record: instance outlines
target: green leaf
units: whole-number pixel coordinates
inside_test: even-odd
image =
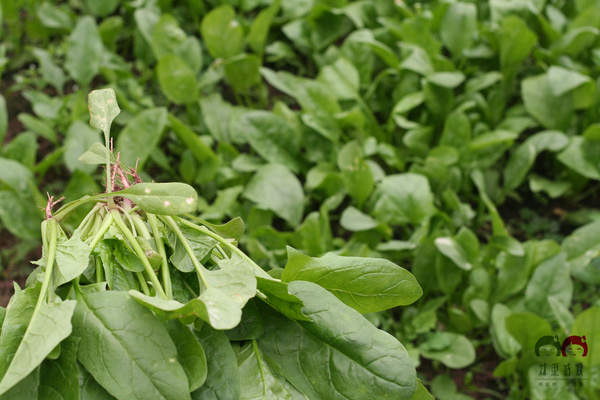
[[[115,258],[123,269],[132,272],[141,272],[145,270],[145,266],[134,251],[123,241],[116,241],[112,250]]]
[[[472,364],[475,360],[475,350],[470,340],[463,335],[450,332],[437,332],[432,334],[426,342],[419,346],[420,354],[425,358],[439,361],[447,367],[457,369],[464,368]]]
[[[597,330],[600,328],[600,308],[596,306],[593,306],[582,312],[576,319],[571,330],[570,335],[584,336],[588,347],[588,353],[585,357],[581,357],[578,361],[584,364],[584,377],[593,380],[597,378],[592,378],[595,370],[600,363],[600,337]]]
[[[63,155],[65,164],[70,171],[72,172],[78,169],[88,173],[94,172],[95,167],[86,165],[88,163],[83,163],[80,158],[81,154],[100,140],[100,138],[97,131],[91,128],[86,124],[80,121],[75,121],[69,128],[66,133],[66,137],[64,143],[64,151]]]
[[[201,261],[205,259],[210,253],[217,243],[216,240],[195,230],[188,228],[185,226],[181,226],[180,229],[183,235],[185,236],[197,259]],[[171,261],[177,269],[183,272],[191,272],[195,269],[192,261],[180,240],[177,237],[174,247],[174,251],[170,258]]]
[[[176,215],[194,212],[197,207],[198,196],[196,191],[191,186],[181,183],[173,182],[171,183],[139,183],[121,191],[112,193],[115,195],[122,196],[131,200],[142,209],[147,212],[160,215]]]
[[[496,349],[497,353],[505,357],[509,357],[516,356],[521,349],[521,345],[519,343],[507,330],[506,321],[507,317],[511,315],[512,311],[505,305],[501,303],[496,303],[492,309],[491,316],[490,332],[492,337],[494,348]]]
[[[241,348],[237,356],[240,373],[241,385],[244,389],[241,398],[243,400],[266,400],[270,399],[293,400],[292,396],[279,380],[272,374],[267,364],[264,362],[255,340]]]
[[[50,305],[42,302],[38,310],[34,310],[39,293],[33,289],[21,290],[16,287],[16,292],[11,301],[8,308],[0,337],[0,395],[4,394],[12,387],[27,376],[38,367],[46,357],[60,342],[71,334],[72,329],[70,321],[76,305],[75,301],[54,302]]]
[[[176,320],[172,320],[164,323],[165,326],[170,336],[177,348],[178,359],[184,370],[187,376],[189,384],[189,392],[193,391],[197,389],[206,381],[207,375],[207,365],[205,353],[202,347],[189,327]]]
[[[302,301],[296,296],[290,293],[288,289],[288,284],[274,279],[266,279],[261,277],[257,277],[257,287],[263,296],[260,297],[262,301],[268,304],[280,313],[291,319],[309,321],[309,318],[303,314],[302,309],[304,305]]]
[[[79,400],[114,400],[115,398],[108,393],[93,377],[80,363],[76,363],[79,370],[80,378],[80,387],[79,394],[80,396]]]
[[[556,158],[563,164],[581,175],[589,179],[600,180],[600,168],[597,161],[600,156],[600,142],[594,140],[590,140],[579,136],[570,137],[570,141],[568,145]]]
[[[355,199],[360,207],[371,193],[375,184],[373,174],[370,167],[363,159],[363,151],[360,145],[355,141],[351,141],[342,147],[338,153],[337,158],[337,162],[341,172],[345,187],[351,197]]]
[[[600,283],[600,281],[597,276],[597,272],[595,267],[591,265],[592,261],[600,255],[600,222],[592,222],[577,229],[563,241],[562,247],[567,255],[568,264],[572,275],[584,281],[592,282],[596,284]]]
[[[135,301],[127,293],[114,291],[103,291],[92,293],[82,293],[77,291],[77,305],[73,319],[74,336],[81,338],[77,358],[82,364],[107,391],[119,399],[130,399],[134,398],[179,400],[190,399],[188,382],[184,370],[177,360],[177,350],[166,330],[151,312]]]
[[[194,331],[195,335],[202,346],[205,350],[207,363],[207,376],[206,381],[203,386],[191,394],[193,400],[215,399],[220,400],[240,399],[241,393],[240,375],[235,354],[225,333],[213,329],[205,323],[199,331]]]
[[[226,80],[236,92],[241,93],[249,94],[252,88],[255,87],[261,83],[261,75],[260,73],[261,61],[259,57],[253,54],[240,54],[229,59],[224,62],[224,71]]]
[[[167,109],[160,107],[145,110],[129,121],[125,127],[120,133],[116,142],[116,148],[120,155],[120,160],[123,165],[134,167],[138,162],[138,168],[142,168],[148,158],[159,142],[167,122]]]
[[[340,224],[343,228],[347,230],[356,232],[361,231],[365,231],[373,229],[380,225],[379,223],[370,216],[364,213],[352,206],[350,206],[342,212],[340,219]]]
[[[34,399],[38,399],[39,391],[40,369],[36,368],[35,370],[5,393],[1,397],[2,400],[13,400]]]
[[[176,19],[171,14],[163,14],[152,30],[152,38],[151,43],[152,49],[157,60],[160,60],[163,56],[171,54],[176,54],[178,47],[186,40],[187,36],[185,32],[180,28]]]
[[[0,219],[4,227],[11,233],[17,237],[23,239],[36,239],[40,237],[40,224],[42,220],[42,215],[39,209],[31,198],[25,198],[10,190],[0,190]]]
[[[264,327],[261,313],[259,309],[256,305],[256,301],[250,300],[243,309],[241,322],[235,328],[226,331],[227,337],[233,341],[239,341],[252,340],[261,337],[264,332]]]
[[[213,9],[204,16],[200,28],[201,34],[208,51],[213,58],[228,58],[236,55],[240,53],[244,45],[244,35],[243,28],[235,18],[235,10],[229,5],[223,5]]]
[[[253,267],[247,260],[234,253],[231,258],[221,260],[217,263],[220,269],[207,271],[206,276],[208,286],[219,289],[225,293],[238,303],[241,309],[244,307],[248,300],[254,297],[256,293],[257,285]]]
[[[282,282],[303,281],[308,281],[316,283],[330,292],[347,305],[362,313],[368,313],[381,311],[398,306],[411,304],[419,298],[423,292],[416,280],[407,270],[387,260],[383,259],[360,257],[344,257],[329,253],[319,258],[312,258],[288,247],[288,260],[281,278]]]
[[[90,117],[90,125],[95,128],[100,129],[104,132],[106,142],[108,142],[109,135],[112,122],[119,114],[121,110],[120,109],[117,102],[116,95],[113,89],[103,89],[91,91],[88,96],[88,105]]]
[[[516,72],[519,66],[529,55],[537,43],[538,39],[535,33],[529,29],[527,25],[522,19],[515,15],[511,15],[504,18],[501,22],[501,27],[498,34],[500,63],[502,71],[507,78],[511,78]]]
[[[99,2],[94,0],[85,0],[85,4],[88,10],[93,14],[100,17],[106,17],[113,13],[117,8],[121,2],[121,0],[107,0]]]
[[[338,100],[353,100],[357,98],[360,84],[358,71],[351,62],[344,58],[339,58],[335,63],[326,66],[321,69],[317,78],[321,82],[328,87]]]
[[[167,54],[160,58],[156,68],[158,81],[163,92],[169,100],[177,104],[188,104],[198,100],[198,93],[197,84],[194,72],[186,62],[178,56],[173,54]]]
[[[40,373],[39,398],[51,400],[79,400],[79,373],[76,360],[79,339],[71,336],[64,340],[60,344],[60,356],[55,360],[45,359],[41,366]]]
[[[103,46],[96,23],[93,17],[89,16],[84,16],[79,18],[75,27],[68,38],[67,43],[66,59],[64,66],[71,77],[79,84],[83,86],[89,85],[94,77],[99,71],[103,48]],[[91,125],[101,129],[101,127]]]
[[[525,304],[527,309],[535,314],[547,319],[553,319],[553,314],[548,301],[548,297],[553,296],[564,305],[568,307],[571,303],[573,292],[573,284],[570,277],[570,273],[566,261],[566,254],[562,252],[547,260],[546,260],[535,269],[526,288],[525,297]]]
[[[524,79],[521,83],[521,91],[524,104],[528,112],[543,126],[549,129],[555,129],[561,131],[565,131],[568,127],[572,118],[573,102],[571,96],[555,96],[547,75],[545,74]]]
[[[259,12],[252,23],[246,41],[252,50],[261,57],[264,52],[265,45],[271,25],[280,8],[281,2],[280,0],[276,0],[267,8]]]
[[[449,237],[437,237],[434,242],[436,247],[442,254],[450,259],[455,265],[464,270],[468,271],[472,269],[473,265],[469,262],[467,253],[460,243],[453,238]]]
[[[252,147],[261,157],[270,162],[284,165],[294,172],[299,172],[301,167],[298,151],[299,145],[298,140],[298,136],[293,126],[283,118],[271,112],[265,111],[252,111],[243,115],[239,122],[233,125],[230,133],[234,136],[238,135],[246,139]]]
[[[474,4],[461,2],[456,2],[450,4],[440,24],[440,36],[443,42],[450,50],[455,58],[462,55],[463,51],[469,47],[472,43],[474,34],[477,29],[477,9]]]
[[[89,149],[77,159],[84,164],[92,164],[90,165],[99,164],[106,164],[106,157],[107,149],[102,143],[96,142],[91,145]],[[110,163],[113,164],[116,162],[116,159],[112,153],[110,153]]]
[[[274,313],[266,313],[265,335],[257,341],[261,351],[281,367],[281,374],[309,398],[346,399],[366,400],[387,397],[397,399],[410,399],[416,388],[416,373],[412,362],[403,346],[392,336],[378,329],[365,319],[356,311],[344,305],[333,295],[314,283],[298,281],[289,284],[290,293],[304,301],[303,311],[313,322],[293,321]]]
[[[173,319],[188,317],[197,317],[208,323],[214,328],[220,330],[232,329],[240,323],[242,313],[240,305],[227,294],[220,289],[209,287],[197,298],[192,299],[186,305],[175,300],[165,300],[155,297],[148,296],[136,291],[130,291],[129,294],[136,300],[154,312],[166,318]]]
[[[411,173],[403,173],[405,174],[388,175],[381,181],[380,185],[376,190],[374,196],[376,200],[373,211],[378,220],[388,223],[401,225],[409,223],[417,225],[422,223],[433,215],[436,210],[433,204],[433,196],[427,178],[422,175]]]
[[[418,383],[417,384],[417,388],[410,400],[434,400],[434,398],[429,392],[425,386],[423,385],[419,379],[417,379]]]
[[[301,219],[304,208],[304,193],[301,185],[297,178],[284,166],[276,164],[269,164],[264,166],[260,167],[248,183],[243,193],[246,198],[256,203],[259,208],[271,210],[277,215],[285,220],[292,226],[297,226]]]
[[[71,281],[82,274],[84,270],[88,267],[91,250],[90,246],[82,241],[80,235],[80,231],[76,231],[67,241],[63,238],[59,240],[56,249],[56,268],[53,270],[54,274],[52,282],[56,287]]]
[[[542,336],[553,335],[553,331],[549,323],[544,319],[532,313],[524,313],[514,313],[507,316],[505,320],[506,328],[511,336],[519,343],[522,349],[521,357],[522,359],[533,358],[535,355],[535,347],[537,342]]]

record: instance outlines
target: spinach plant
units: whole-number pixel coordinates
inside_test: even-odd
[[[104,164],[106,168],[106,192],[70,202],[53,214],[54,199],[49,197],[42,229],[43,255],[23,290],[18,287],[6,310],[0,308],[0,399],[9,399],[187,399],[404,399],[429,397],[425,388],[417,380],[414,366],[401,342],[377,328],[361,315],[411,303],[422,295],[421,287],[409,272],[390,261],[372,258],[345,257],[330,253],[315,259],[288,247],[287,266],[267,272],[236,247],[245,227],[238,217],[223,225],[215,225],[195,217],[198,198],[193,188],[183,183],[143,183],[136,169],[126,167],[111,153],[109,133],[112,121],[120,112],[113,89],[93,91],[89,96],[91,125],[104,131],[105,145],[96,142],[80,159],[87,164]],[[64,220],[83,204],[91,204],[93,208],[71,234],[62,228]]]

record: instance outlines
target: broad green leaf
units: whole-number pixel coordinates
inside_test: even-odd
[[[235,328],[226,331],[227,337],[233,341],[243,341],[257,339],[264,333],[264,327],[261,313],[259,309],[256,305],[256,300],[250,300],[245,306],[242,311],[242,318],[240,323]]]
[[[410,223],[414,225],[419,225],[428,219],[434,214],[436,210],[433,204],[433,196],[427,178],[422,175],[411,173],[403,173],[405,174],[388,175],[381,182],[374,195],[375,199],[375,205],[373,211],[378,220],[388,223],[400,225]]]
[[[185,226],[181,226],[180,229],[183,235],[185,236],[197,259],[201,261],[205,259],[210,253],[217,243],[216,240],[195,230],[188,228]],[[174,242],[170,244],[174,249],[174,251],[170,258],[171,261],[177,269],[183,272],[192,272],[194,269],[194,265],[185,248],[179,239],[175,239],[174,233],[169,240],[173,237]]]
[[[440,36],[443,42],[450,50],[455,58],[461,56],[464,50],[468,48],[472,43],[474,34],[477,29],[477,9],[474,4],[461,2],[450,3],[440,25]]]
[[[35,239],[40,237],[40,224],[42,220],[42,215],[39,209],[33,201],[29,198],[25,198],[10,190],[0,190],[0,219],[4,227],[11,233],[17,237],[23,239]]]
[[[556,295],[549,295],[547,299],[553,314],[554,318],[565,333],[570,332],[573,325],[575,319],[573,315],[569,309],[570,304],[566,306],[560,297]]]
[[[526,289],[525,296],[525,303],[527,310],[547,319],[553,319],[553,314],[547,299],[550,296],[554,296],[559,302],[568,307],[571,303],[573,292],[573,287],[566,261],[566,254],[561,252],[557,255],[545,261],[536,268],[531,277]]]
[[[243,115],[239,122],[235,124],[231,127],[231,134],[240,136],[246,139],[255,151],[268,162],[277,163],[284,165],[294,172],[299,172],[301,166],[298,151],[299,146],[297,133],[295,131],[294,127],[283,118],[271,112],[263,111],[252,111]]]
[[[128,271],[133,272],[141,272],[145,270],[145,266],[134,251],[129,247],[130,245],[123,241],[118,241],[114,242],[114,247],[111,249],[114,256],[122,268]]]
[[[1,396],[1,400],[15,400],[34,399],[38,399],[39,393],[40,368],[36,368],[26,377]]]
[[[8,307],[0,338],[0,389],[0,395],[4,394],[12,387],[27,376],[38,367],[46,357],[60,342],[71,334],[72,329],[70,321],[77,302],[71,300],[62,302],[55,302],[50,305],[43,302],[38,310],[34,310],[38,292],[29,289],[24,291],[17,290]]]
[[[80,363],[76,363],[79,370],[80,377],[79,400],[114,400],[115,398],[108,393],[93,377]]]
[[[196,211],[198,198],[197,192],[190,186],[182,183],[173,182],[171,183],[140,183],[118,192],[114,192],[113,194],[125,197],[131,200],[135,203],[142,209],[147,212],[160,215],[177,215]]]
[[[23,197],[33,197],[33,190],[36,186],[32,172],[20,163],[16,161],[1,157],[0,158],[0,171],[3,171],[0,175],[0,183],[7,185],[11,189]]]
[[[553,66],[548,69],[547,77],[550,88],[554,96],[559,97],[585,84],[593,84],[590,77],[574,71],[568,70],[561,67]]]
[[[58,400],[79,400],[79,373],[76,360],[79,339],[71,336],[64,340],[60,344],[61,354],[56,360],[45,359],[41,365],[40,372],[39,399]]]
[[[593,264],[593,260],[597,258],[600,254],[600,240],[598,240],[600,229],[600,223],[596,222],[592,222],[577,229],[563,241],[563,249],[567,255],[569,269],[572,275],[583,281],[597,284],[600,283],[597,272],[597,267]]]
[[[200,28],[203,40],[210,54],[214,58],[228,58],[237,55],[242,51],[244,44],[244,35],[243,28],[236,19],[235,10],[229,5],[223,5],[213,9],[204,16]]]
[[[264,361],[256,342],[254,340],[247,343],[239,352],[237,356],[240,373],[241,384],[244,389],[241,398],[243,400],[266,400],[270,399],[293,400],[292,396],[279,380],[273,375],[268,366]]]
[[[164,300],[157,297],[150,297],[136,291],[130,291],[129,294],[140,303],[154,312],[170,319],[175,319],[187,317],[191,317],[192,320],[197,317],[208,323],[214,328],[220,330],[232,329],[239,324],[242,314],[240,305],[227,294],[219,289],[209,287],[197,298],[192,299],[186,305],[175,300]]]
[[[71,281],[82,274],[84,270],[88,267],[91,250],[90,246],[82,241],[80,235],[80,231],[76,231],[68,240],[64,240],[59,239],[56,250],[56,264],[52,283],[57,287],[64,283]]]
[[[549,129],[555,129],[561,131],[568,129],[572,116],[573,104],[571,95],[555,96],[551,87],[547,74],[525,78],[521,83],[521,91],[524,104],[528,112],[543,126]]]
[[[465,76],[460,72],[438,72],[428,75],[427,80],[434,85],[449,89],[453,89],[459,86],[465,80]]]
[[[171,14],[163,14],[152,30],[152,38],[151,43],[152,49],[157,60],[161,60],[163,56],[171,54],[176,54],[177,49],[186,39],[187,35],[179,26],[177,20]]]
[[[265,335],[258,340],[260,351],[281,367],[281,374],[309,398],[346,399],[366,400],[387,397],[398,399],[410,399],[416,388],[416,372],[405,348],[392,336],[376,328],[356,311],[344,305],[333,295],[314,283],[299,281],[289,283],[289,292],[301,299],[304,304],[303,312],[311,318],[312,322],[290,320],[276,313],[266,313]]]
[[[284,219],[292,226],[298,225],[301,219],[304,207],[304,193],[301,185],[297,178],[284,166],[276,164],[269,164],[260,168],[249,181],[243,193],[246,198],[256,203],[259,208],[271,210],[278,216]]]
[[[584,357],[580,358],[576,361],[584,364],[584,377],[591,378],[594,373],[594,366],[597,367],[600,363],[600,336],[597,329],[600,328],[600,308],[596,306],[593,306],[582,312],[575,320],[570,335],[585,336],[585,340],[588,348],[588,354]]]
[[[498,354],[508,357],[516,356],[522,347],[513,336],[508,332],[506,324],[506,318],[513,313],[507,306],[501,303],[496,303],[492,309],[491,316],[490,332],[493,340],[493,344]]]
[[[434,398],[429,392],[425,386],[423,385],[419,379],[417,379],[417,388],[410,400],[434,400]]]
[[[535,33],[529,29],[527,25],[522,19],[515,15],[511,15],[504,18],[501,22],[501,28],[498,33],[500,64],[505,77],[510,79],[516,72],[519,66],[529,55],[537,43],[538,39]]]
[[[280,0],[276,0],[267,8],[258,13],[251,26],[246,40],[251,49],[257,54],[262,57],[270,28],[273,20],[278,13],[280,8],[281,2]]]
[[[87,163],[82,162],[80,157],[85,151],[96,143],[99,142],[100,138],[96,130],[92,129],[86,124],[81,121],[75,121],[69,128],[66,133],[66,137],[64,143],[64,151],[63,155],[65,164],[70,171],[72,172],[79,169],[85,172],[90,173],[94,171],[96,167],[87,165]]]
[[[248,300],[254,297],[256,293],[257,285],[255,276],[252,265],[245,259],[234,253],[231,258],[218,261],[220,269],[207,271],[206,275],[208,286],[219,289],[229,296],[239,304],[240,308],[244,307]]]
[[[258,86],[261,82],[261,75],[260,73],[261,61],[259,57],[253,54],[240,54],[229,59],[224,62],[224,71],[226,80],[236,92],[249,94],[252,88]]]
[[[360,207],[371,193],[375,184],[373,174],[369,166],[364,160],[363,155],[363,151],[357,141],[351,141],[342,147],[339,151],[337,157],[337,164],[340,169],[346,189],[351,197],[355,199]]]
[[[600,180],[600,168],[598,165],[597,161],[600,154],[600,142],[594,140],[590,140],[579,136],[570,137],[570,142],[562,152],[556,157],[561,163],[583,176],[590,179]]]
[[[343,228],[347,230],[356,232],[360,231],[364,231],[374,229],[380,224],[370,216],[364,213],[352,206],[350,206],[342,212],[340,219],[340,224]]]
[[[30,114],[25,113],[21,113],[17,115],[17,119],[21,122],[26,129],[36,134],[37,135],[49,140],[53,143],[57,143],[57,135],[55,131],[51,125],[48,121],[37,118]]]
[[[116,95],[113,89],[103,89],[90,92],[88,96],[88,105],[90,117],[90,125],[94,128],[103,130],[106,142],[108,142],[109,135],[112,122],[119,114],[121,110],[120,109],[117,102]]]
[[[398,306],[411,304],[419,298],[423,292],[416,280],[407,270],[387,260],[381,259],[361,257],[344,257],[329,253],[319,258],[312,258],[288,247],[288,260],[281,278],[282,282],[303,281],[308,281],[316,283],[330,292],[347,305],[362,313],[368,313],[381,311]]]
[[[79,84],[83,86],[89,85],[94,77],[99,71],[103,48],[103,46],[94,17],[88,16],[84,16],[79,18],[75,27],[68,38],[67,45],[66,58],[64,66],[71,77]],[[98,126],[92,125],[94,127],[102,128]]]
[[[460,243],[457,242],[454,238],[448,237],[438,237],[434,242],[436,247],[443,255],[447,257],[457,266],[462,269],[467,271],[472,269],[473,265],[469,262],[467,253]]]
[[[128,122],[124,129],[120,133],[116,142],[116,149],[120,154],[120,161],[124,166],[135,167],[137,165],[141,169],[160,140],[167,123],[167,110],[161,107],[148,109],[142,112]]]
[[[197,389],[206,381],[207,373],[207,365],[205,353],[202,347],[189,327],[176,320],[171,320],[164,323],[167,330],[177,349],[178,359],[184,370],[187,376],[189,384],[189,392],[193,391]]]
[[[261,277],[257,277],[257,287],[261,294],[260,299],[282,314],[291,319],[309,321],[309,318],[302,313],[303,303],[297,296],[290,293],[288,289],[288,284],[274,279],[266,279]]]
[[[319,73],[318,80],[328,87],[338,100],[355,100],[359,96],[358,92],[360,86],[359,75],[357,70],[351,62],[344,58],[339,58],[335,63],[326,66],[321,69]]]
[[[449,332],[436,332],[430,336],[428,340],[419,346],[420,354],[426,358],[439,361],[447,367],[457,369],[466,367],[472,364],[475,360],[475,350],[470,340],[465,336],[460,334]]]
[[[471,125],[469,120],[465,113],[460,110],[458,110],[451,113],[447,118],[444,125],[444,129],[439,144],[454,147],[457,149],[465,148],[471,140]]]
[[[198,96],[197,82],[192,69],[185,61],[178,56],[173,54],[166,54],[160,58],[156,68],[158,81],[163,92],[169,100],[177,104],[188,104],[197,100]]]
[[[91,145],[90,148],[77,159],[84,164],[92,164],[90,165],[99,164],[106,164],[106,148],[102,143],[96,142]],[[114,164],[116,161],[116,159],[112,153],[110,153],[110,162]]]
[[[235,354],[225,333],[213,329],[205,323],[198,331],[193,332],[200,343],[205,350],[207,363],[207,377],[205,383],[198,389],[191,394],[192,400],[202,400],[206,399],[217,400],[221,400],[240,399],[241,391],[240,375]]]
[[[114,12],[117,8],[121,2],[121,0],[105,0],[100,2],[93,0],[85,0],[85,4],[88,10],[93,14],[100,17],[106,17]]]
[[[508,332],[520,345],[522,350],[521,355],[521,359],[526,360],[535,357],[535,346],[537,342],[541,337],[553,334],[550,324],[544,319],[532,313],[523,312],[521,313],[514,313],[506,317],[505,322]]]
[[[48,2],[42,2],[36,9],[36,15],[42,25],[48,28],[70,30],[73,28],[73,24],[72,15],[68,7],[57,6]]]
[[[131,298],[127,293],[114,291],[103,291],[92,293],[77,292],[77,305],[73,319],[74,336],[81,338],[77,359],[107,391],[119,399],[130,399],[134,398],[180,400],[190,399],[188,382],[184,370],[177,360],[177,350],[167,331],[151,312]]]

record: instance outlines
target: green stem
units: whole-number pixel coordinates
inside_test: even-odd
[[[148,223],[149,222],[153,233],[156,246],[158,252],[162,257],[162,263],[161,270],[163,283],[166,294],[169,300],[173,298],[172,285],[171,281],[169,268],[168,261],[164,244],[160,230],[159,231],[158,221],[155,215],[147,212]]]
[[[101,257],[95,257],[96,279],[96,281],[97,283],[102,282],[104,281],[102,265],[100,258]]]
[[[256,340],[252,340],[252,344],[253,350],[256,355],[260,371],[261,376],[264,377],[265,375],[265,371],[264,371],[262,359]],[[267,385],[263,385],[263,398],[267,398]]]
[[[204,269],[200,263],[197,259],[187,239],[183,234],[179,228],[173,217],[166,216],[161,218],[173,231],[177,236],[182,243],[192,262],[204,286],[207,287],[209,286],[206,278],[204,274]]]
[[[256,274],[261,277],[269,279],[273,278],[268,274],[257,264],[249,257],[237,247],[233,245],[230,241],[211,231],[204,226],[199,226],[191,222],[181,218],[177,218],[181,223],[190,228],[198,231],[205,234],[210,237],[216,240],[221,244],[229,249],[241,257],[252,265],[256,270]]]
[[[113,221],[113,218],[112,213],[108,213],[105,217],[99,230],[97,231],[90,244],[91,250],[93,250],[101,239],[103,238],[105,233],[107,232],[111,225]]]
[[[148,286],[146,282],[142,273],[140,272],[135,272],[136,275],[140,284],[140,286],[142,290],[145,295],[150,296],[150,291]]]
[[[56,253],[57,241],[58,234],[57,231],[57,227],[58,223],[53,218],[47,219],[47,225],[49,232],[49,239],[47,261],[41,291],[32,315],[36,315],[46,298],[52,275]]]
[[[142,262],[150,279],[155,287],[156,291],[158,292],[162,299],[168,299],[155,273],[146,256],[144,251],[130,230],[129,230],[117,211],[114,210],[110,212],[113,213],[113,218],[117,225],[120,230],[125,236]]]

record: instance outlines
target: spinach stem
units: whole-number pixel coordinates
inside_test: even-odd
[[[138,279],[140,286],[142,290],[145,295],[150,296],[150,291],[148,286],[142,273],[143,272],[135,272],[136,276]]]
[[[204,274],[204,268],[197,259],[187,239],[183,234],[179,228],[173,217],[166,216],[161,218],[173,231],[177,236],[182,243],[192,262],[197,272],[200,279],[205,287],[209,287],[207,280]]]
[[[155,215],[147,212],[147,218],[150,225],[153,233],[157,251],[162,257],[162,264],[161,269],[163,284],[168,300],[173,298],[172,286],[168,262],[164,244],[162,240],[162,236],[160,232],[157,219]]]
[[[196,230],[205,234],[208,236],[213,238],[233,252],[237,254],[252,265],[256,271],[256,275],[268,279],[272,279],[272,277],[242,251],[228,240],[213,232],[204,226],[199,226],[191,222],[181,218],[178,218],[181,223],[190,228]]]
[[[121,218],[117,210],[112,210],[113,218],[117,225],[119,229],[127,239],[135,252],[142,262],[150,279],[155,287],[156,292],[158,292],[162,299],[166,300],[167,297],[155,273],[146,256],[144,251],[132,233]]]
[[[52,275],[55,260],[58,234],[57,231],[57,221],[52,218],[47,220],[48,234],[49,238],[48,251],[46,267],[44,273],[44,278],[39,297],[32,315],[37,315],[37,314],[46,298]]]
[[[111,225],[113,221],[113,218],[112,213],[108,213],[104,218],[104,219],[100,228],[96,233],[92,239],[90,243],[91,250],[93,250],[101,239],[103,238],[105,233],[107,232]]]
[[[96,281],[97,283],[102,282],[104,281],[102,265],[100,258],[99,256],[95,257]]]
[[[256,355],[260,371],[261,377],[264,377],[265,375],[262,359],[256,340],[252,340],[252,344],[253,350]],[[263,398],[267,398],[267,385],[263,383]]]

